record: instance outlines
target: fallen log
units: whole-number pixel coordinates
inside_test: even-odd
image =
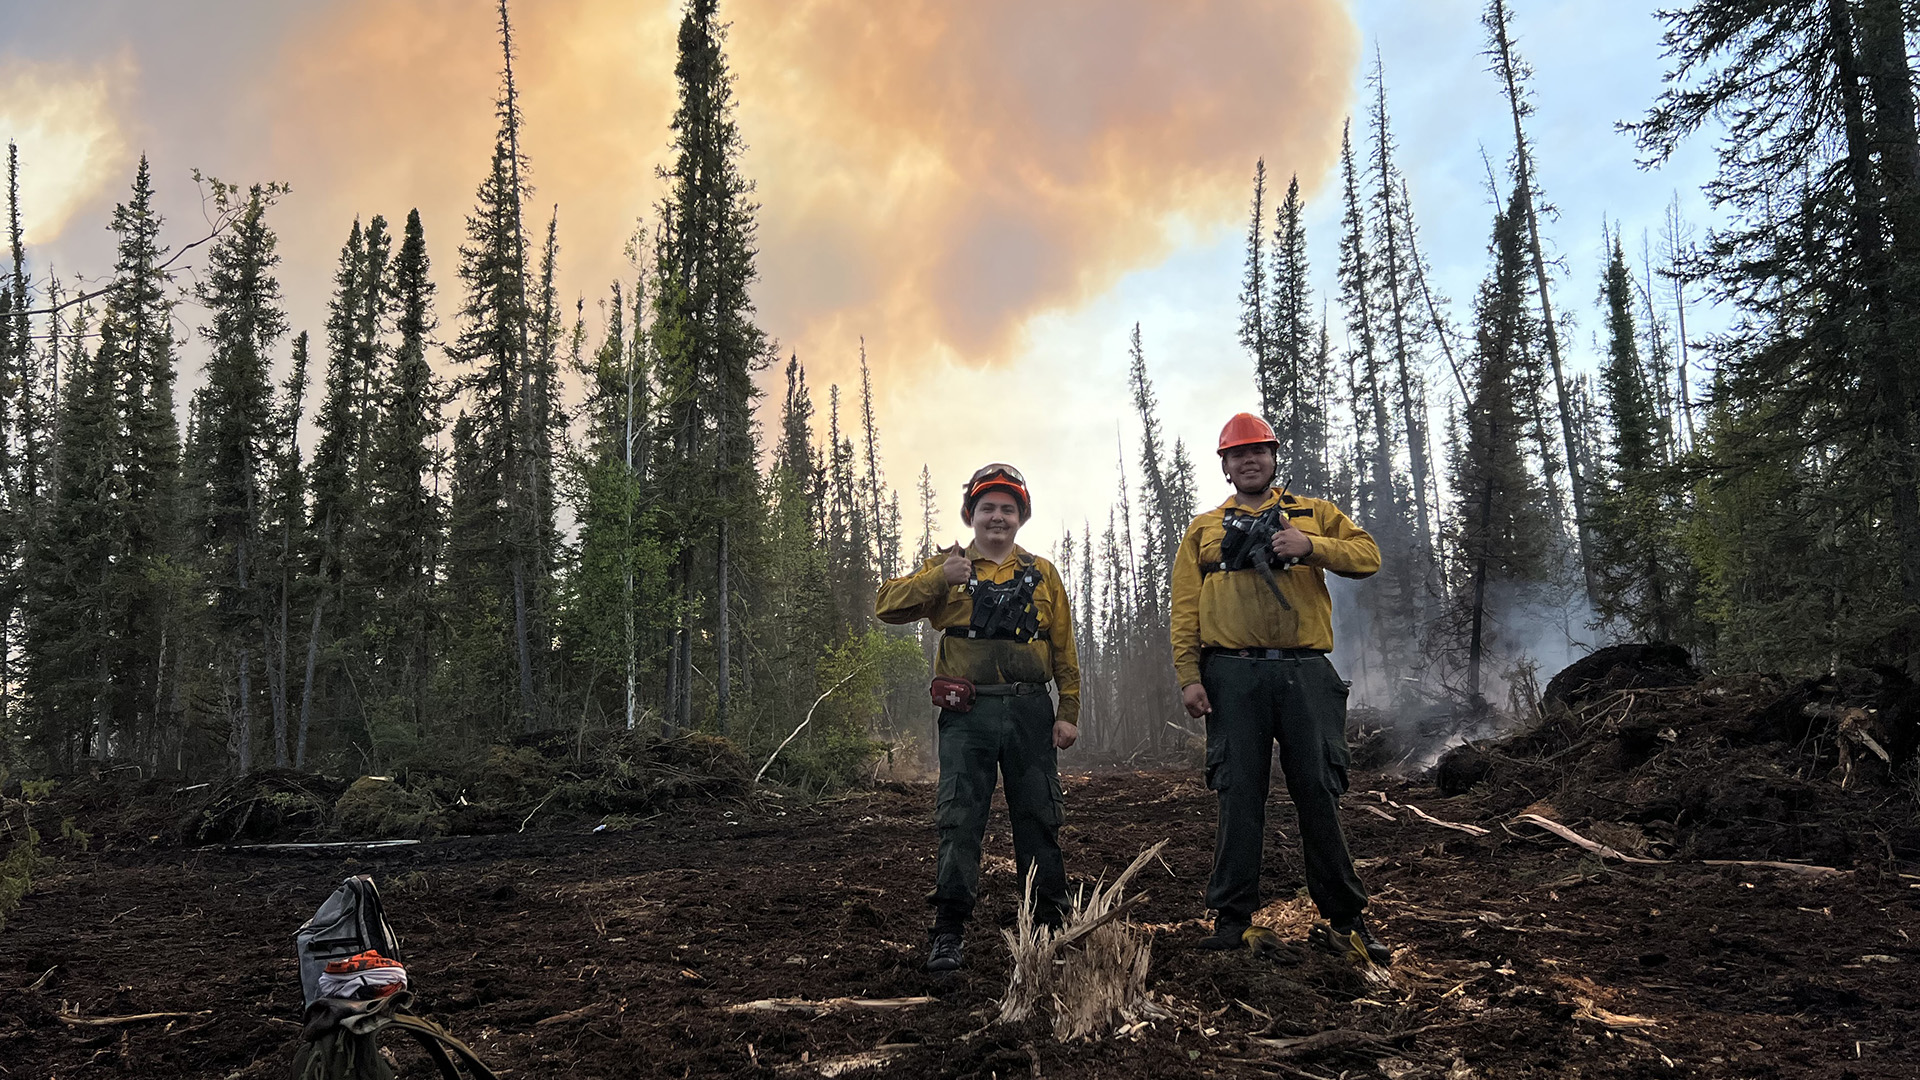
[[[392,839],[318,842],[284,842],[222,845],[218,850],[234,852],[355,849],[379,849],[406,846],[415,846],[424,843],[419,838],[409,839]]]

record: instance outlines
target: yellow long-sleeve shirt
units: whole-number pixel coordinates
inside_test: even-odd
[[[1202,648],[1289,648],[1332,649],[1331,602],[1324,580],[1327,570],[1348,578],[1365,578],[1381,568],[1380,552],[1373,538],[1327,500],[1285,495],[1292,525],[1311,537],[1312,550],[1295,569],[1274,572],[1291,611],[1278,604],[1256,570],[1202,574],[1202,565],[1220,562],[1226,510],[1239,505],[1234,497],[1193,519],[1176,554],[1171,575],[1171,645],[1180,686],[1201,682]],[[1282,492],[1274,490],[1257,506],[1242,510],[1256,514],[1283,500]]]
[[[1056,719],[1077,725],[1080,705],[1080,674],[1067,590],[1055,567],[1045,558],[1032,557],[1042,577],[1035,587],[1034,600],[1040,633],[1032,642],[941,636],[934,663],[934,674],[985,684],[1054,682],[1059,697]],[[876,597],[876,616],[885,623],[906,624],[925,618],[935,630],[970,626],[974,600],[963,586],[948,585],[941,570],[945,555],[935,555],[915,573],[883,583]],[[1020,556],[1029,554],[1016,545],[1006,559],[996,564],[983,557],[974,544],[964,552],[973,563],[975,578],[982,582],[1005,583],[1021,571]]]

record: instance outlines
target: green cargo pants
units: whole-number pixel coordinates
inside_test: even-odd
[[[1338,925],[1358,915],[1366,907],[1367,895],[1355,873],[1338,816],[1338,797],[1347,790],[1349,757],[1345,737],[1347,688],[1325,655],[1302,651],[1284,659],[1253,659],[1215,653],[1205,660],[1202,680],[1213,710],[1207,719],[1206,780],[1219,800],[1215,861],[1205,901],[1225,923],[1245,924],[1261,905],[1259,883],[1274,742],[1279,743],[1282,771],[1298,814],[1307,889],[1322,915]]]
[[[1020,696],[981,696],[967,714],[942,710],[939,719],[939,779],[936,821],[940,835],[936,885],[928,900],[935,909],[934,933],[961,931],[977,901],[982,847],[997,770],[1004,776],[1020,889],[1030,869],[1037,866],[1034,894],[1037,920],[1058,923],[1068,904],[1063,859],[1057,836],[1063,817],[1063,802],[1052,735],[1054,712],[1050,697],[1045,692]]]

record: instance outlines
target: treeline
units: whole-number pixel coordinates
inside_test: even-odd
[[[164,237],[145,160],[110,222],[119,242],[111,280],[91,291],[30,273],[12,152],[8,154],[8,263],[0,265],[0,764],[59,769],[112,761],[188,776],[273,765],[375,772],[467,753],[525,732],[721,733],[760,753],[803,727],[777,768],[807,784],[849,783],[891,739],[925,734],[924,640],[880,629],[870,617],[875,586],[927,554],[950,505],[920,469],[914,531],[885,475],[864,351],[858,395],[815,391],[754,320],[755,211],[714,0],[689,0],[680,34],[666,191],[631,244],[632,272],[593,307],[557,295],[558,208],[536,214],[503,3],[499,132],[466,221],[452,309],[435,292],[420,214],[351,222],[324,327],[296,333],[282,307],[273,220],[283,187],[201,181],[216,227],[186,243]],[[1719,174],[1706,190],[1728,223],[1696,241],[1675,207],[1637,246],[1609,228],[1595,316],[1598,370],[1576,373],[1570,310],[1545,242],[1527,82],[1503,0],[1485,10],[1490,71],[1510,107],[1514,139],[1502,174],[1490,169],[1487,271],[1462,320],[1433,287],[1377,61],[1334,179],[1333,296],[1315,295],[1299,178],[1281,188],[1256,163],[1239,308],[1253,394],[1281,437],[1280,480],[1337,502],[1380,539],[1384,571],[1338,597],[1344,668],[1371,701],[1479,713],[1504,685],[1525,688],[1542,639],[1675,640],[1720,667],[1815,671],[1841,662],[1914,664],[1920,585],[1920,155],[1910,57],[1920,25],[1899,0],[1699,0],[1666,16],[1673,75],[1633,134],[1656,161],[1715,118],[1725,123]],[[1052,546],[1074,598],[1085,679],[1085,746],[1111,759],[1168,752],[1187,740],[1167,647],[1168,563],[1214,469],[1212,448],[1167,444],[1139,326],[1128,369],[1139,442],[1118,448],[1114,506]],[[193,310],[205,374],[179,425],[175,384]],[[1688,336],[1688,306],[1710,301],[1736,316],[1725,332]],[[780,401],[759,400],[755,375],[783,363]],[[174,276],[189,250],[202,262],[190,292]],[[1250,395],[1222,390],[1222,418]]]
[[[1340,208],[1334,297],[1314,296],[1299,177],[1275,201],[1264,161],[1255,166],[1238,327],[1261,408],[1280,436],[1279,479],[1296,491],[1333,498],[1379,539],[1383,572],[1338,598],[1343,669],[1374,704],[1480,713],[1504,691],[1526,692],[1542,642],[1633,640],[1676,641],[1719,668],[1819,671],[1841,663],[1914,665],[1920,629],[1920,156],[1911,63],[1920,18],[1894,0],[1700,0],[1663,16],[1672,75],[1647,115],[1629,127],[1652,162],[1717,118],[1725,122],[1719,172],[1705,192],[1730,222],[1696,242],[1676,203],[1632,252],[1620,227],[1602,236],[1603,287],[1594,301],[1598,370],[1574,372],[1570,311],[1542,236],[1544,197],[1528,134],[1530,71],[1519,54],[1505,0],[1490,0],[1484,13],[1489,69],[1510,108],[1513,137],[1503,176],[1490,175],[1489,266],[1462,327],[1431,283],[1409,183],[1397,166],[1383,65],[1375,60],[1359,133],[1349,123],[1332,192]],[[1107,524],[1067,535],[1058,553],[1077,575],[1093,745],[1123,756],[1173,745],[1183,737],[1166,664],[1165,557],[1194,505],[1193,463],[1162,445],[1136,327],[1131,378],[1143,437]],[[1736,314],[1727,331],[1689,338],[1688,308],[1708,300]]]
[[[170,251],[145,158],[111,221],[118,249],[111,281],[90,293],[31,273],[22,239],[18,152],[8,159],[9,265],[0,294],[0,762],[67,770],[95,760],[190,776],[269,765],[373,772],[478,753],[488,743],[550,728],[671,735],[706,728],[763,751],[812,718],[778,766],[790,780],[843,784],[882,748],[876,738],[924,719],[904,706],[921,660],[915,639],[881,634],[869,616],[878,577],[899,572],[900,505],[884,478],[864,356],[857,418],[842,418],[839,388],[830,390],[824,449],[803,368],[790,358],[771,472],[759,470],[755,379],[776,348],[754,320],[755,224],[715,0],[689,0],[681,27],[666,192],[631,248],[633,279],[612,284],[591,339],[585,302],[557,296],[558,207],[537,216],[514,74],[511,23],[501,0],[499,130],[459,247],[458,296],[443,330],[420,213],[353,221],[342,249],[324,328],[295,334],[283,306],[272,217],[286,189],[198,178],[216,226],[196,242]],[[174,400],[188,299],[197,305],[206,368],[181,430]],[[180,289],[175,262],[196,246],[205,254],[191,290]],[[586,393],[570,413],[562,386],[576,379]]]

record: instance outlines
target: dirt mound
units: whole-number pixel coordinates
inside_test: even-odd
[[[1653,688],[1688,686],[1698,682],[1701,676],[1685,649],[1667,643],[1627,643],[1605,647],[1569,665],[1550,680],[1542,695],[1542,709],[1571,708],[1614,691]]]
[[[265,769],[230,779],[204,790],[203,800],[186,814],[180,823],[179,838],[186,844],[262,841],[293,837],[301,838],[323,831],[347,785],[345,781],[283,769]]]
[[[1920,744],[1920,691],[1898,671],[1853,669],[1810,681],[1751,675],[1697,679],[1680,651],[1667,646],[1633,646],[1601,651],[1558,674],[1549,684],[1544,720],[1505,738],[1455,748],[1442,758],[1432,777],[1445,795],[1471,791],[1487,814],[1541,813],[1627,854],[1678,859],[1768,859],[1812,862],[1846,868],[1860,860],[1920,858],[1920,818],[1915,818],[1916,746]]]
[[[604,818],[616,822],[688,801],[739,799],[751,790],[751,768],[727,740],[698,734],[667,740],[620,734],[591,744],[565,732],[533,734],[487,748],[467,764],[351,779],[321,776],[284,769],[265,769],[214,784],[188,787],[94,777],[61,782],[57,813],[77,817],[83,828],[104,830],[106,840],[143,844],[161,833],[185,845],[409,838],[490,834],[553,827]]]

